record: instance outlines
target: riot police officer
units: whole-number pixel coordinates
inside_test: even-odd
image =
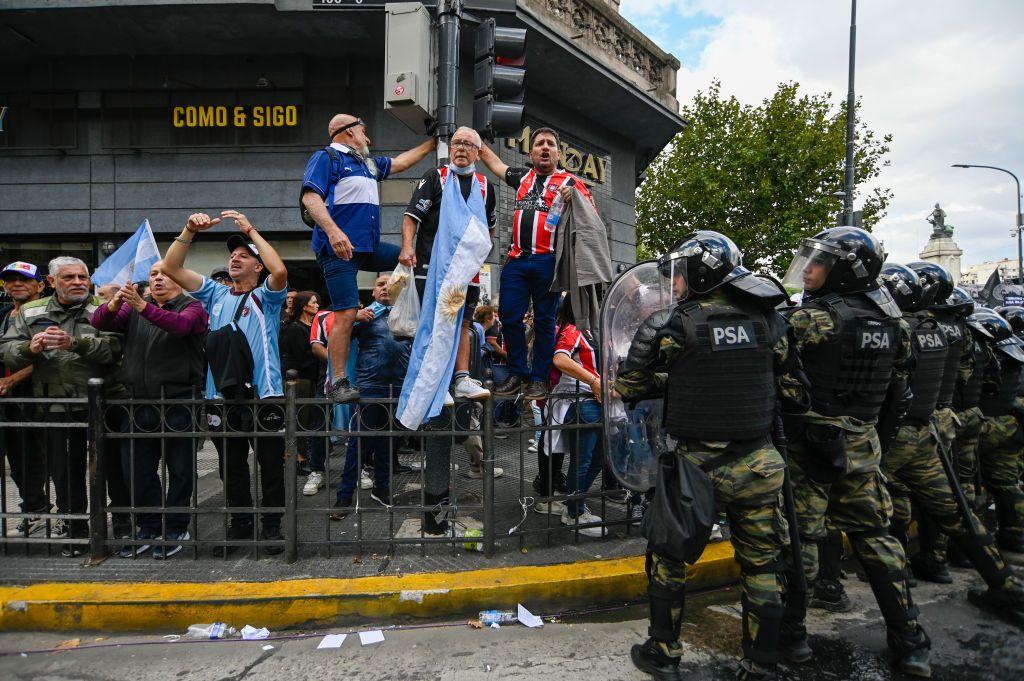
[[[658,260],[662,275],[671,278],[677,303],[647,318],[641,325],[618,372],[614,388],[624,400],[635,401],[659,394],[665,394],[665,427],[678,443],[674,453],[706,472],[713,486],[716,505],[729,519],[735,555],[741,569],[743,624],[742,658],[737,676],[741,679],[774,679],[778,655],[777,639],[783,610],[780,553],[785,541],[778,498],[785,477],[785,462],[769,439],[775,413],[777,377],[799,369],[788,343],[785,322],[773,307],[787,297],[778,287],[764,282],[742,267],[742,254],[730,239],[714,231],[698,231],[684,238]],[[630,651],[636,667],[659,679],[680,679],[678,665],[682,650],[679,638],[685,595],[685,564],[656,552],[648,552],[650,616],[649,640]],[[783,408],[805,409],[799,381]]]
[[[877,280],[885,255],[876,237],[856,227],[834,227],[803,241],[783,281],[787,288],[803,289],[802,305],[789,316],[795,346],[811,384],[811,410],[802,417],[787,419],[791,470],[803,551],[803,568],[810,585],[818,575],[818,548],[816,543],[826,539],[826,519],[846,533],[854,553],[864,569],[886,623],[887,640],[903,673],[930,676],[929,656],[930,640],[920,625],[905,579],[906,559],[902,546],[888,531],[891,502],[880,471],[881,445],[875,426],[888,393],[905,394],[910,352],[909,330],[887,290],[880,289]],[[806,594],[791,592],[787,596],[781,639],[783,653],[790,662],[807,662],[813,655],[805,634]]]
[[[1022,368],[1016,339],[1008,322],[991,310],[980,308],[975,311],[975,319],[992,333],[995,361],[989,365],[983,384],[980,408],[984,416],[980,437],[978,455],[982,481],[995,502],[998,522],[997,539],[1002,549],[1017,552],[1024,551],[1024,498],[1019,486],[1022,429],[1013,411],[1021,379]]]
[[[952,275],[943,266],[930,262],[912,262],[907,265],[918,277],[926,299],[933,299],[927,310],[944,334],[948,348],[932,420],[937,434],[947,452],[953,452],[962,427],[953,405],[957,384],[961,377],[970,375],[973,363],[974,343],[965,321],[967,316],[973,311],[973,303],[949,298],[955,290]],[[917,514],[920,552],[910,557],[912,573],[919,579],[939,583],[952,583],[952,577],[948,570],[946,558],[948,543],[946,535],[942,534],[929,515],[919,510]],[[973,435],[976,444],[976,428],[965,435]],[[965,414],[965,418],[970,418],[974,414]],[[976,424],[980,430],[980,418]]]
[[[907,266],[891,264],[882,269],[882,280],[904,312],[904,318],[911,326],[914,366],[911,382],[913,394],[905,414],[905,419],[892,443],[883,453],[883,471],[888,479],[899,482],[912,496],[920,511],[952,539],[989,586],[986,591],[970,590],[969,597],[972,602],[1012,622],[1024,625],[1024,586],[1011,573],[998,550],[993,539],[966,503],[959,505],[955,480],[950,480],[936,447],[945,447],[933,423],[933,416],[940,392],[949,344],[947,337],[927,308],[933,302],[935,289],[927,290],[915,272]],[[894,519],[909,525],[910,503],[894,505]],[[1019,368],[1011,393],[1010,408],[1019,380]],[[1015,354],[1024,359],[1014,339],[1010,338]]]

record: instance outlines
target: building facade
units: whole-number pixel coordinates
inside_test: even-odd
[[[998,270],[1000,279],[1005,282],[1018,277],[1018,260],[1006,258],[1001,260],[985,262],[967,266],[963,270],[960,280],[960,284],[970,286],[984,286],[994,271]]]
[[[44,263],[56,254],[71,254],[95,267],[147,218],[163,250],[191,212],[234,208],[246,213],[280,250],[288,265],[293,287],[320,288],[319,274],[309,247],[309,230],[298,217],[299,186],[308,155],[325,144],[329,118],[342,111],[365,119],[376,153],[394,155],[422,140],[383,110],[384,16],[382,9],[316,11],[311,0],[165,2],[161,1],[12,0],[0,12],[6,32],[0,48],[0,259]],[[600,211],[609,226],[613,260],[622,265],[635,261],[634,195],[640,174],[682,125],[675,96],[676,61],[619,16],[613,0],[478,0],[476,13],[529,29],[527,56],[527,124],[519,135],[493,142],[507,164],[525,163],[525,141],[532,126],[547,125],[561,131],[565,165],[591,184]],[[401,217],[415,181],[429,166],[428,162],[381,184],[384,239],[399,242]],[[223,241],[227,225],[198,238],[189,265],[205,273],[225,261]],[[463,31],[459,121],[468,123],[472,108],[472,31]],[[501,220],[491,261],[497,266],[508,245],[511,189],[499,194]]]

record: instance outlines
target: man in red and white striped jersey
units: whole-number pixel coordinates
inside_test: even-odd
[[[526,400],[543,399],[547,394],[547,380],[555,343],[555,317],[560,293],[549,290],[554,279],[555,250],[559,229],[548,222],[548,213],[557,194],[568,203],[574,188],[593,201],[584,183],[571,173],[559,168],[560,140],[557,132],[550,128],[542,127],[533,131],[530,138],[530,157],[533,168],[510,168],[484,144],[479,156],[488,169],[516,191],[512,228],[512,239],[507,260],[501,272],[499,314],[504,326],[510,373],[509,377],[494,389],[497,395],[515,395],[527,383],[523,394]],[[528,366],[524,317],[532,301],[534,311],[535,335],[532,366]]]

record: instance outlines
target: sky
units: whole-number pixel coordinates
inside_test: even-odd
[[[932,230],[926,220],[937,201],[947,213],[946,223],[955,227],[954,238],[963,251],[962,266],[1016,256],[1016,239],[1011,237],[1016,214],[1015,183],[1009,175],[991,170],[950,168],[954,162],[1006,167],[1024,180],[1024,2],[1018,0],[859,0],[857,9],[856,92],[862,102],[861,119],[877,133],[892,133],[890,165],[876,181],[895,193],[886,215],[873,230],[883,239],[891,261],[916,261]],[[797,81],[805,93],[831,93],[837,104],[847,96],[850,0],[621,0],[620,13],[680,61],[676,96],[683,104],[718,78],[724,94],[755,105],[773,93],[780,82]]]

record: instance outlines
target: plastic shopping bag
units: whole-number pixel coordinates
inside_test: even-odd
[[[388,321],[389,327],[394,337],[413,337],[418,326],[421,308],[412,268],[403,264],[399,264],[390,277],[387,284],[390,299],[393,305]]]

